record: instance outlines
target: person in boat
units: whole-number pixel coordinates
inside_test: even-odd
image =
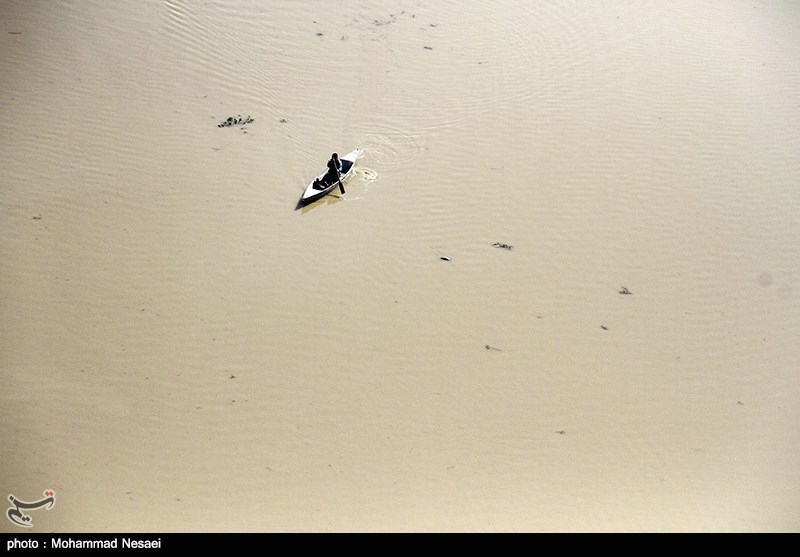
[[[342,170],[342,162],[338,157],[338,153],[333,153],[330,159],[327,164],[328,171],[328,175],[326,178],[326,182],[330,183],[334,183],[339,181]]]

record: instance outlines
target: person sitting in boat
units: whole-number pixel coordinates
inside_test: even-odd
[[[338,153],[333,153],[330,160],[327,162],[328,171],[325,182],[332,184],[339,181],[342,170],[342,162],[338,157]]]

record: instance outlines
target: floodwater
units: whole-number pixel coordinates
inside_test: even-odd
[[[35,502],[48,488],[56,493],[53,508],[30,510],[32,529],[1,520],[5,532],[370,532],[374,531],[687,532],[800,531],[800,253],[800,6],[788,1],[663,2],[249,1],[210,2],[1,0],[0,10],[0,496]],[[296,203],[332,153],[358,148],[364,151],[345,189],[302,209]],[[229,117],[253,118],[252,123],[219,127]]]

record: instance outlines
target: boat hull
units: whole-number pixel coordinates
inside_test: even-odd
[[[300,205],[306,205],[314,202],[322,198],[338,187],[339,183],[337,179],[330,183],[326,183],[327,169],[318,175],[309,183],[300,200]],[[356,160],[361,153],[361,149],[355,149],[349,153],[340,157],[342,164],[342,171],[340,175],[342,183],[352,174]]]

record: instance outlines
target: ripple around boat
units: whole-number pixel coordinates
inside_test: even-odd
[[[255,120],[249,116],[243,118],[239,114],[237,118],[229,117],[224,121],[217,126],[220,127],[226,127],[239,125],[243,125],[251,123]]]

